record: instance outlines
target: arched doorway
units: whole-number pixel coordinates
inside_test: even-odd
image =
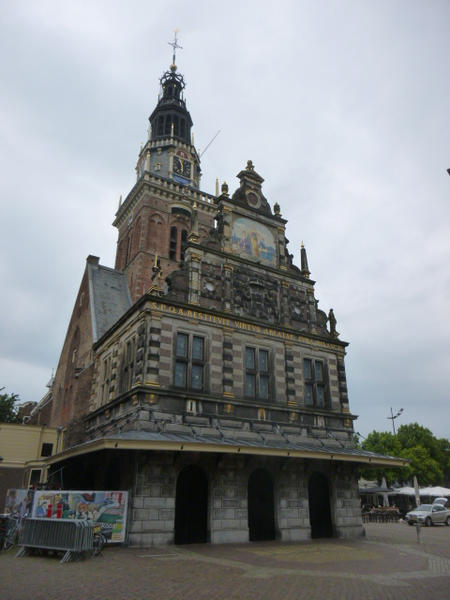
[[[258,541],[275,540],[274,502],[274,491],[272,479],[268,473],[263,469],[256,469],[249,478],[248,485],[248,515],[249,537],[249,541]]]
[[[329,488],[327,478],[321,472],[314,472],[309,479],[308,486],[309,508],[311,531],[311,536],[313,539],[318,538],[326,538],[333,537]]]
[[[175,520],[175,544],[186,544],[203,543],[207,542],[207,518],[208,496],[208,482],[205,473],[197,466],[192,465],[183,469],[178,476],[177,480],[176,489]]]

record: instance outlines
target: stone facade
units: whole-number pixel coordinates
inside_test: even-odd
[[[239,185],[232,195],[226,182],[217,197],[200,192],[200,159],[190,139],[191,119],[182,96],[184,81],[174,65],[162,76],[160,99],[150,118],[150,134],[138,157],[136,184],[119,207],[114,223],[119,232],[115,269],[100,266],[98,258],[89,257],[55,379],[52,402],[51,424],[65,429],[65,450],[53,467],[55,478],[63,465],[66,480],[82,487],[88,476],[91,489],[103,489],[107,481],[132,491],[128,542],[139,546],[201,542],[222,543],[272,539],[295,541],[316,537],[361,535],[363,531],[359,503],[356,470],[358,464],[394,463],[388,459],[356,450],[353,441],[353,419],[349,406],[344,362],[347,344],[340,339],[333,310],[321,311],[316,300],[305,248],[301,247],[299,267],[287,247],[286,224],[277,201],[272,208],[262,191],[263,180],[250,160],[238,175]]]
[[[212,543],[244,543],[249,541],[248,510],[248,478],[258,468],[264,468],[273,477],[275,493],[275,539],[292,542],[307,540],[311,536],[308,484],[311,468],[302,460],[292,460],[281,465],[277,458],[266,459],[254,458],[249,461],[243,456],[226,456],[217,464],[214,455],[195,456],[186,454],[181,457],[173,453],[156,453],[140,454],[133,495],[132,518],[130,541],[133,545],[165,545],[173,543],[174,535],[176,482],[180,471],[190,463],[200,465],[207,475],[209,489],[208,496],[208,541]],[[332,524],[334,534],[338,537],[353,537],[362,533],[361,513],[357,485],[350,466],[336,473],[323,463],[319,468],[331,481]]]

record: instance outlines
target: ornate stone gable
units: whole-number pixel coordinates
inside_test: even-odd
[[[273,216],[269,203],[262,193],[261,187],[264,180],[254,169],[253,162],[249,160],[245,169],[238,174],[238,178],[240,179],[240,187],[236,190],[231,199],[231,202],[240,206],[251,209],[262,214]]]

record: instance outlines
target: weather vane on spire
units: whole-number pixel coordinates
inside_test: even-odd
[[[177,34],[180,30],[179,29],[175,29],[174,32],[174,40],[173,42],[169,42],[167,43],[173,47],[173,65],[177,64],[176,63],[176,48],[183,49],[181,46],[179,46],[177,42],[178,42]]]

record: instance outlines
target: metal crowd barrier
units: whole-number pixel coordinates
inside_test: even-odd
[[[22,527],[19,538],[20,549],[16,556],[26,556],[34,549],[41,550],[63,551],[66,553],[60,563],[79,560],[92,557],[94,553],[94,529],[95,525],[93,521],[70,519],[25,518],[22,522]]]

